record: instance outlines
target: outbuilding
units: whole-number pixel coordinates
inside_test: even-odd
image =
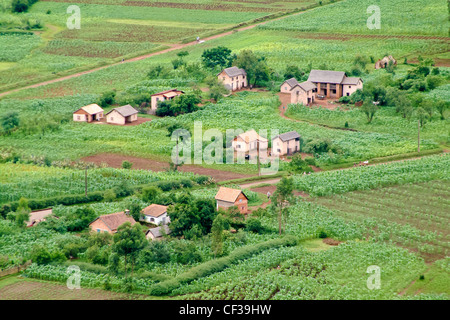
[[[295,131],[291,131],[286,133],[281,134],[272,139],[272,153],[279,155],[290,155],[296,152],[300,151],[300,135]]]
[[[248,199],[246,195],[241,191],[243,190],[221,187],[215,197],[217,211],[220,208],[227,210],[231,207],[236,206],[239,210],[241,214],[247,214],[248,210]]]
[[[121,212],[105,215],[99,217],[89,224],[91,231],[96,232],[107,232],[112,234],[116,233],[118,228],[122,225],[127,222],[131,223],[132,226],[137,222],[130,215],[128,210],[125,212]]]
[[[142,212],[142,216],[141,220],[145,222],[150,223],[157,225],[165,225],[169,223],[170,223],[170,218],[167,213],[167,206],[165,206],[157,204],[153,204],[140,211]]]
[[[224,85],[228,90],[233,91],[239,90],[248,86],[248,83],[247,74],[245,70],[234,66],[234,67],[227,68],[217,75],[218,78]]]
[[[130,105],[126,105],[121,107],[115,108],[106,114],[106,119],[107,123],[114,124],[125,125],[125,124],[134,122],[138,120],[138,110],[137,110]]]

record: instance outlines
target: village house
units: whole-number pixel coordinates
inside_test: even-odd
[[[235,151],[242,152],[247,152],[257,150],[259,142],[259,150],[267,150],[268,146],[268,140],[260,135],[254,130],[250,130],[239,135],[232,141],[232,146]]]
[[[151,108],[148,113],[154,114],[155,113],[158,106],[158,103],[162,101],[171,100],[176,97],[181,95],[185,93],[184,92],[180,90],[174,89],[173,89],[161,92],[151,95]]]
[[[141,210],[142,214],[141,221],[154,224],[157,225],[165,225],[169,223],[170,223],[170,218],[167,213],[167,206],[160,205],[156,204],[153,204]]]
[[[41,222],[46,220],[46,217],[50,216],[53,213],[51,207],[50,209],[38,210],[34,211],[30,213],[30,220],[26,222],[27,227],[32,227],[36,225]]]
[[[132,226],[137,222],[130,215],[128,210],[124,211],[126,212],[121,212],[105,215],[99,217],[89,224],[91,231],[96,232],[107,232],[111,234],[116,233],[118,228],[125,223],[130,222]]]
[[[138,111],[130,105],[126,105],[121,107],[115,108],[106,114],[106,122],[111,124],[115,124],[124,125],[127,123],[131,123],[137,121],[138,119]]]
[[[281,92],[290,94],[292,104],[296,104],[300,103],[304,105],[309,105],[314,103],[315,97],[315,93],[317,88],[315,84],[311,82],[307,81],[300,83],[294,78],[285,81],[281,86]]]
[[[219,80],[220,81],[221,81],[228,90],[233,91],[239,90],[248,86],[247,75],[246,71],[237,67],[229,67],[231,68],[224,69],[222,72],[217,75]]]
[[[217,211],[220,208],[227,210],[231,207],[236,206],[239,210],[241,214],[247,214],[248,210],[248,198],[241,190],[228,188],[224,187],[221,187],[215,197],[216,203],[216,207]]]
[[[363,82],[361,78],[357,77],[347,77],[345,73],[340,71],[316,70],[311,70],[308,80],[308,82],[312,82],[317,88],[316,92],[318,96],[322,96],[328,98],[333,98],[338,99],[344,96],[349,96],[357,90],[363,88]]]
[[[163,237],[163,232],[168,235],[172,232],[168,226],[169,225],[163,225],[158,227],[149,229],[145,234],[147,239],[150,240],[161,240]]]
[[[272,153],[279,155],[291,155],[296,152],[300,151],[300,135],[295,131],[291,131],[286,133],[281,134],[272,139]]]
[[[103,117],[104,110],[99,106],[96,104],[90,104],[79,109],[73,113],[73,121],[80,122],[89,122],[100,121]]]

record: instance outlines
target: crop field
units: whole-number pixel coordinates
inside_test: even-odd
[[[449,253],[449,245],[450,237],[448,229],[450,208],[449,195],[450,182],[446,180],[436,180],[424,183],[405,184],[401,186],[389,187],[365,191],[352,192],[334,196],[312,198],[312,202],[322,205],[332,210],[336,216],[342,217],[347,221],[358,222],[366,224],[368,228],[372,227],[376,237],[390,241],[418,253],[429,261],[445,258]]]
[[[404,1],[400,0],[380,0],[375,2],[370,0],[349,0],[336,3],[326,7],[319,8],[300,16],[291,17],[278,21],[268,23],[261,28],[280,30],[291,30],[321,32],[333,32],[337,30],[341,33],[381,34],[390,35],[412,35],[416,34],[430,36],[448,36],[447,1],[443,0],[430,1],[414,0],[409,0],[406,6]],[[374,12],[367,13],[368,9],[371,5],[375,5],[379,7],[381,15],[381,29],[369,29],[366,25],[368,19]]]
[[[7,279],[0,281],[0,299],[3,300],[138,300],[145,299],[145,297],[137,295],[123,294],[96,289],[69,290],[66,285],[35,280],[14,278],[7,278]]]

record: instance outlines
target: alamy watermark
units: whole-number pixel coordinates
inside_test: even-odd
[[[77,289],[81,289],[81,271],[79,267],[75,265],[71,266],[69,266],[66,272],[69,276],[66,283],[67,284],[67,288],[71,290]]]
[[[193,135],[186,129],[178,129],[173,132],[171,138],[176,144],[172,151],[171,159],[175,165],[190,164],[196,164],[200,165],[204,163],[209,165],[214,164],[260,164],[260,175],[269,175],[276,174],[279,169],[279,157],[281,149],[275,147],[269,148],[269,138],[274,139],[280,132],[276,129],[270,130],[271,137],[268,136],[269,130],[264,129],[257,132],[254,130],[244,132],[242,129],[227,129],[224,136],[222,131],[218,129],[209,129],[203,132],[203,123],[197,120],[194,124],[194,130]]]
[[[381,29],[381,11],[380,7],[375,5],[372,5],[367,8],[367,14],[371,14],[367,20],[367,27],[371,30],[377,29]]]
[[[378,266],[374,265],[367,267],[366,273],[367,273],[371,274],[367,280],[367,288],[370,290],[379,290],[381,287],[381,268]]]
[[[67,20],[66,24],[67,28],[71,30],[76,29],[81,29],[81,10],[79,6],[75,5],[70,5],[67,9],[67,14],[71,14],[71,15]]]

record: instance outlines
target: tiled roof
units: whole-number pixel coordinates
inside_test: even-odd
[[[160,205],[156,204],[153,204],[143,209],[142,212],[145,215],[154,217],[158,217],[162,215],[167,212],[167,206]]]
[[[228,188],[224,187],[220,187],[219,191],[218,192],[215,197],[216,200],[220,200],[222,201],[234,203],[240,194],[243,193],[241,190]]]
[[[241,69],[237,67],[229,67],[231,68],[224,69],[224,71],[229,77],[233,77],[241,75],[246,75],[246,73],[244,69]]]
[[[105,215],[98,217],[101,221],[105,223],[108,228],[112,231],[116,231],[121,225],[127,222],[130,222],[133,226],[136,222],[132,217],[127,215],[123,212],[119,212],[117,213],[116,213]]]

